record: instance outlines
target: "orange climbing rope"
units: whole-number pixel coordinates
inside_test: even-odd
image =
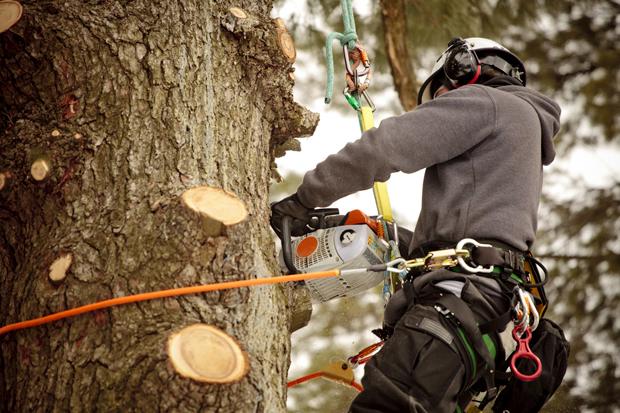
[[[340,270],[335,270],[262,278],[217,283],[170,289],[119,297],[106,300],[55,313],[45,316],[29,320],[6,325],[0,328],[0,336],[9,332],[38,326],[56,321],[90,312],[126,304],[156,299],[215,291],[229,289],[289,282],[334,277],[340,275]]]
[[[360,392],[363,391],[362,385],[354,380],[353,373],[347,363],[335,363],[348,367],[332,366],[329,365],[322,370],[300,377],[287,383],[287,387],[290,388],[317,378],[324,378],[352,387]]]

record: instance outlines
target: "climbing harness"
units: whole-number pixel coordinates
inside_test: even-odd
[[[344,33],[332,32],[327,36],[325,48],[327,72],[327,81],[325,103],[328,104],[332,101],[333,91],[334,67],[333,58],[333,40],[338,40],[342,47],[347,85],[343,92],[345,99],[353,109],[357,111],[361,132],[374,128],[374,116],[375,106],[367,90],[372,72],[369,58],[365,50],[359,42],[356,30],[352,5],[352,0],[341,0],[344,29]],[[394,221],[386,183],[382,182],[374,182],[373,191],[379,215],[389,222]],[[349,51],[357,51],[357,58],[352,64]],[[362,101],[362,97],[366,101],[366,106]]]

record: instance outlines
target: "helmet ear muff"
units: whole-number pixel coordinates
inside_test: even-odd
[[[481,65],[477,55],[462,38],[454,38],[449,44],[449,48],[444,62],[443,69],[446,76],[451,82],[453,87],[457,88],[463,85],[475,83],[480,75],[481,69]]]

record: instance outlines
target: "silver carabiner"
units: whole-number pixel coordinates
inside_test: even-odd
[[[362,91],[362,95],[371,109],[372,112],[375,112],[376,108],[375,104],[374,103],[367,92],[367,90]]]
[[[406,260],[402,258],[397,258],[391,261],[390,261],[385,264],[387,266],[386,271],[396,273],[398,274],[402,272],[405,268]]]
[[[539,324],[540,318],[540,316],[536,307],[535,304],[534,300],[532,296],[529,292],[525,292],[523,293],[527,306],[528,304],[529,310],[529,314],[530,312],[533,316],[533,321],[531,325],[531,330],[534,331],[536,330]]]
[[[518,300],[519,300],[516,306],[517,315],[520,309],[523,314],[521,320],[517,324],[515,321],[515,325],[522,335],[523,333],[530,323],[530,308],[528,303],[526,300],[524,291],[518,287],[514,287],[517,292]]]
[[[370,71],[370,66],[365,66],[364,70],[358,73],[355,72],[351,65],[349,58],[349,53],[347,44],[345,43],[343,46],[343,53],[345,69],[348,74],[352,77],[354,78],[357,76],[363,76],[367,75]]]
[[[477,265],[476,267],[472,267],[466,263],[462,256],[457,256],[457,260],[460,266],[467,271],[473,273],[489,273],[493,272],[494,266],[485,267],[481,265]],[[480,243],[473,239],[469,238],[465,238],[458,242],[456,248],[457,250],[464,249],[464,246],[470,244],[476,247],[494,247],[489,244],[484,244]]]

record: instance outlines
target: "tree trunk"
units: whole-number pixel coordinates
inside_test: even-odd
[[[409,111],[415,108],[417,104],[417,98],[418,86],[406,43],[410,41],[407,31],[407,21],[405,0],[380,0],[381,7],[384,39],[389,64],[394,82],[395,88],[402,106],[405,111]]]
[[[311,134],[319,118],[293,103],[290,43],[284,51],[281,25],[270,19],[271,0],[207,1],[203,0],[65,1],[33,1],[24,1],[24,16],[11,30],[0,35],[0,172],[9,177],[0,191],[0,325],[4,325],[109,298],[169,288],[272,275],[278,272],[269,225],[268,190],[274,155],[291,146],[289,139]],[[289,287],[260,287],[130,304],[0,336],[0,412],[159,411],[276,412],[285,410],[291,295]],[[167,358],[166,343],[170,335],[196,322],[215,325],[234,337],[249,357],[250,374],[235,384],[204,384],[178,375]],[[184,190],[204,184],[233,193],[245,204],[250,217],[214,236],[205,232],[200,216],[179,201]]]

